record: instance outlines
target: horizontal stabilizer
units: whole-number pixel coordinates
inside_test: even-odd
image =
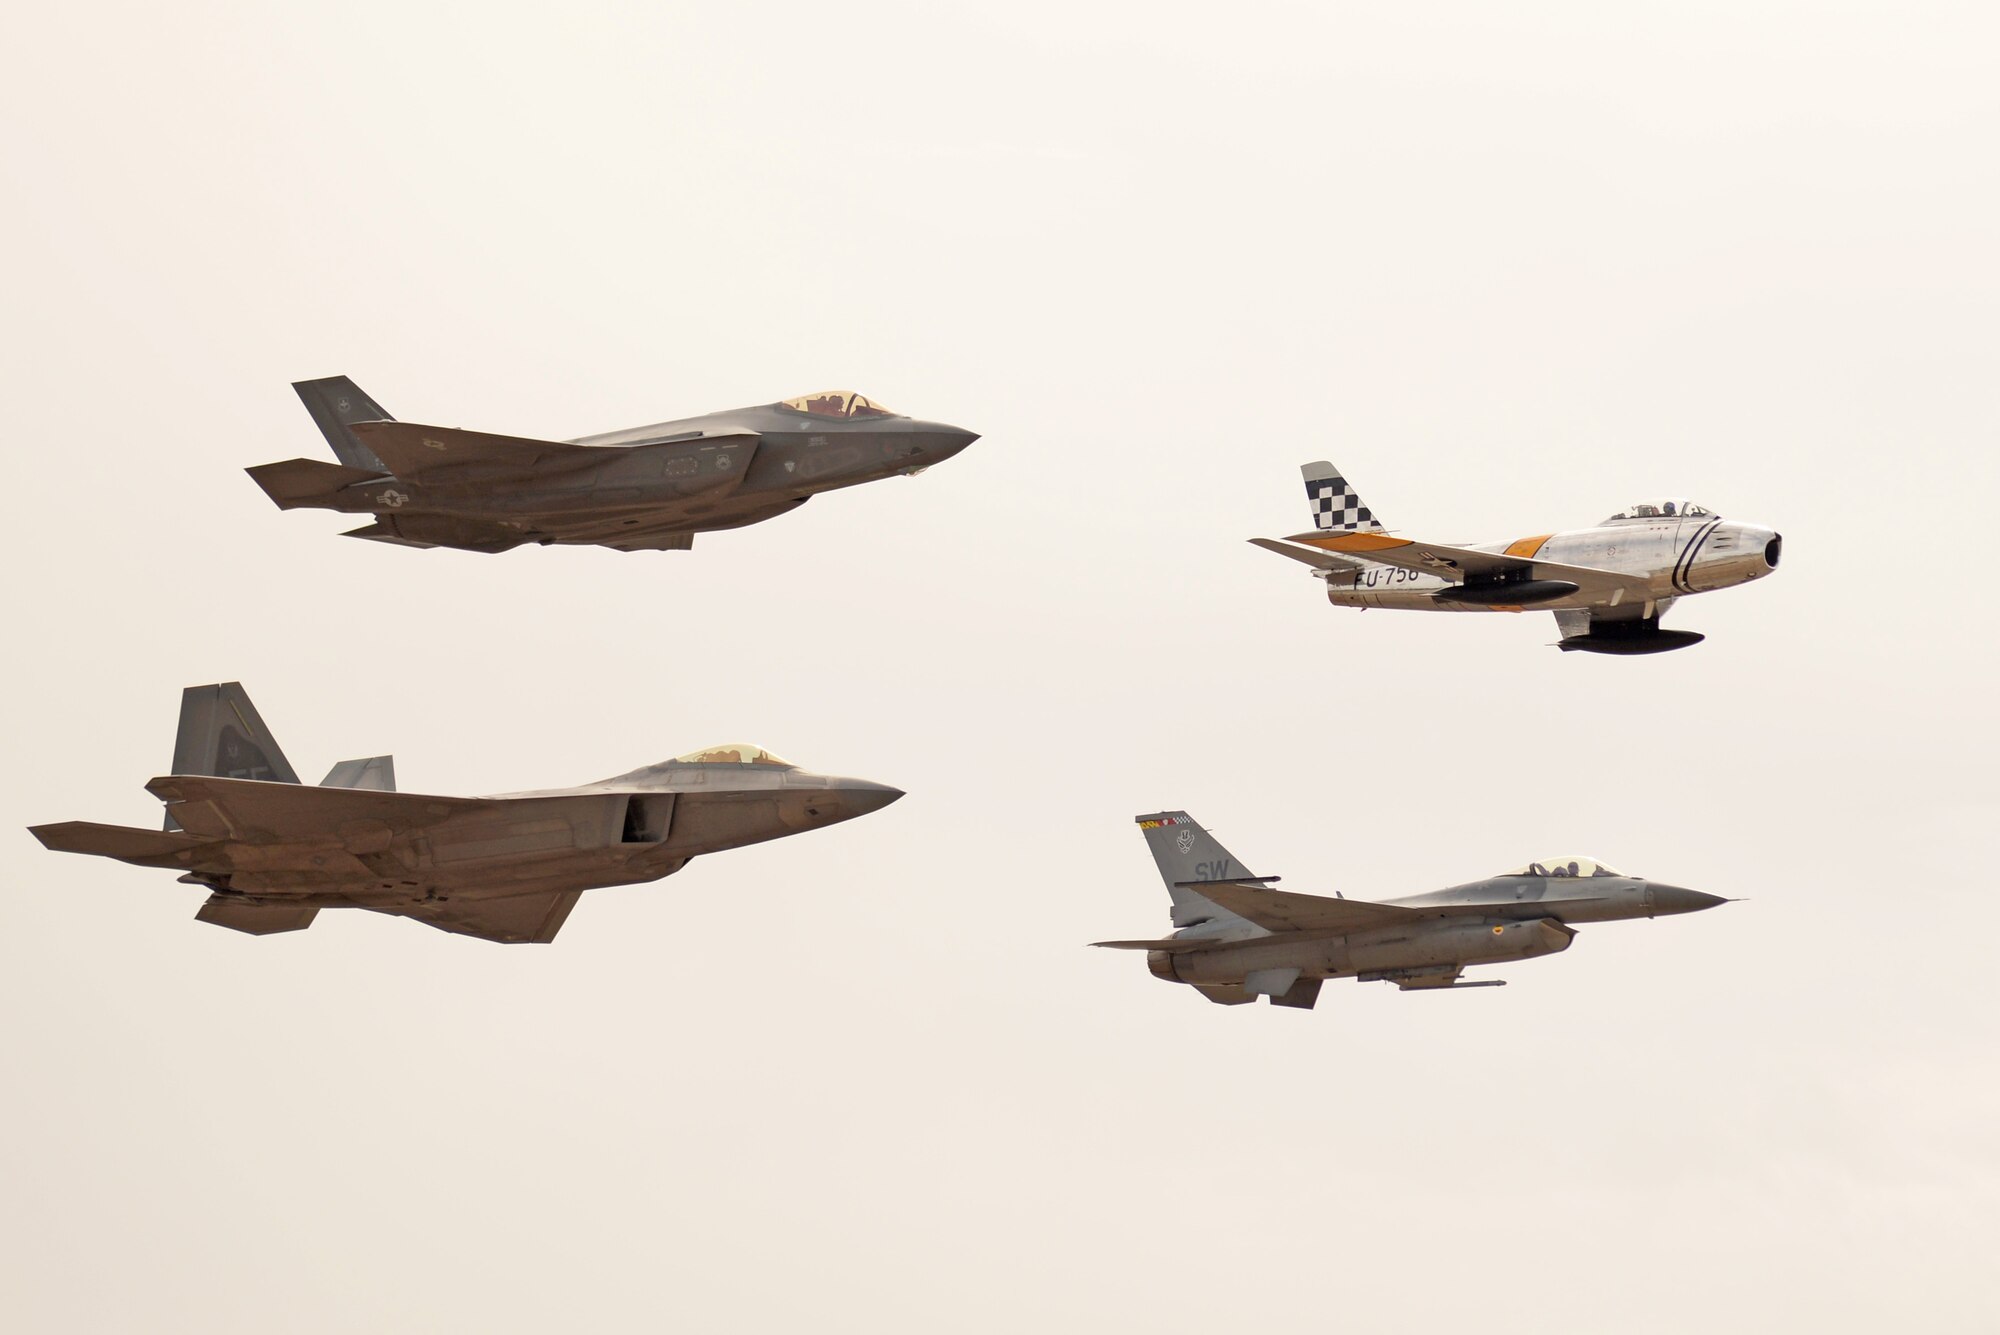
[[[282,903],[270,904],[250,902],[233,896],[213,895],[197,912],[196,917],[199,921],[254,935],[264,935],[302,930],[311,926],[318,912],[317,906],[302,906]]]
[[[209,841],[180,832],[168,832],[79,821],[72,821],[31,827],[30,831],[49,850],[104,856],[125,861],[167,859]]]
[[[337,763],[321,782],[320,787],[392,792],[396,789],[393,756],[385,755],[367,758],[344,760]]]
[[[1361,568],[1364,563],[1338,556],[1312,548],[1303,547],[1272,539],[1253,538],[1248,540],[1252,544],[1324,571],[1337,569],[1352,570]]]
[[[1156,951],[1170,953],[1180,953],[1218,944],[1217,941],[1181,938],[1170,938],[1155,940],[1128,940],[1106,941],[1091,943],[1093,947],[1132,950]]]
[[[280,508],[286,510],[312,505],[315,501],[326,500],[353,484],[380,480],[384,476],[380,471],[306,459],[294,459],[250,468],[245,470]]]
[[[487,478],[541,472],[616,457],[616,452],[605,448],[488,434],[412,423],[383,421],[353,424],[352,431],[399,479],[421,481],[448,481],[450,473],[463,472],[469,477]]]

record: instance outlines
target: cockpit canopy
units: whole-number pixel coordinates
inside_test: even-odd
[[[713,765],[717,764],[756,765],[780,768],[798,768],[760,747],[748,744],[732,743],[708,748],[677,757],[670,763],[688,765]]]
[[[1568,856],[1551,860],[1532,862],[1522,867],[1501,873],[1501,875],[1561,878],[1582,877],[1622,877],[1624,874],[1601,862],[1583,856]]]
[[[814,416],[832,418],[863,418],[900,416],[892,411],[852,391],[834,390],[783,400],[778,406]]]
[[[1609,517],[1605,523],[1633,520],[1654,520],[1662,518],[1704,518],[1712,516],[1712,512],[1699,504],[1684,498],[1668,498],[1635,504]]]

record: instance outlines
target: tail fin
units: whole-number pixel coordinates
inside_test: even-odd
[[[339,761],[322,781],[320,787],[396,792],[393,757],[386,755],[367,758]]]
[[[300,780],[239,683],[228,683],[185,688],[171,770],[174,775],[197,775],[298,784]],[[169,814],[165,828],[170,831],[180,828]]]
[[[1237,917],[1187,887],[1187,883],[1204,881],[1277,879],[1256,877],[1185,812],[1158,812],[1136,817],[1173,901],[1172,922],[1177,927],[1190,927],[1203,922]]]
[[[1315,528],[1322,531],[1341,532],[1380,532],[1384,529],[1333,464],[1327,461],[1315,461],[1301,466]]]
[[[372,469],[376,476],[392,471],[348,428],[355,422],[395,420],[348,378],[340,377],[294,383],[293,387],[341,463],[351,468]]]

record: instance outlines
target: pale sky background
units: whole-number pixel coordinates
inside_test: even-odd
[[[10,602],[0,965],[0,1299],[15,1330],[1095,1330],[1866,1331],[2000,1326],[2000,991],[1993,954],[1993,497],[2000,480],[2000,22],[1990,5],[1732,3],[1514,5],[64,5],[4,19]],[[73,818],[152,825],[183,685],[242,679],[301,773],[391,750],[406,789],[472,794],[584,782],[727,738],[909,790],[901,804],[845,826],[697,861],[666,882],[590,893],[553,946],[506,948],[355,911],[264,941],[195,923],[201,893],[162,873],[44,852],[20,826]],[[530,436],[572,436],[842,385],[986,437],[954,461],[670,554],[413,552],[336,537],[351,519],[275,509],[240,469],[326,450],[287,382],[348,373],[399,417]],[[1088,941],[1164,931],[1166,900],[1131,816],[1183,805],[1258,869],[1308,893],[1412,894],[1565,851],[1747,902],[1684,918],[1588,927],[1559,958],[1478,972],[1512,984],[1453,997],[1330,982],[1316,1012],[1214,1007]],[[1341,612],[1303,570],[1243,543],[1305,526],[1298,462],[1333,457],[1392,527],[1451,542],[1583,526],[1648,493],[1683,493],[1787,537],[1778,575],[1673,610],[1706,644],[1650,660],[1558,655],[1551,618]]]

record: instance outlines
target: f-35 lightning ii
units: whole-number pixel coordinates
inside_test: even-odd
[[[1175,810],[1136,817],[1166,883],[1176,932],[1166,939],[1098,942],[1098,946],[1146,951],[1149,969],[1158,978],[1189,985],[1213,1002],[1234,1005],[1268,996],[1275,1005],[1312,1009],[1325,978],[1392,982],[1405,991],[1504,985],[1504,980],[1459,981],[1467,966],[1531,959],[1566,950],[1576,933],[1572,924],[1686,913],[1728,902],[1720,897],[1623,874],[1581,856],[1528,865],[1500,875],[1427,894],[1374,902],[1284,892],[1270,887],[1279,878],[1254,876],[1186,813]]]
[[[957,427],[905,417],[850,391],[835,391],[566,441],[546,441],[398,422],[344,376],[293,385],[340,462],[294,459],[247,470],[281,509],[316,508],[373,516],[373,522],[346,535],[400,545],[498,552],[525,544],[599,545],[622,550],[688,550],[696,533],[747,526],[795,510],[814,494],[900,474],[914,474],[958,453],[979,437]]]
[[[1563,650],[1625,655],[1658,653],[1694,645],[1704,638],[1700,633],[1661,629],[1660,616],[1681,596],[1729,587],[1767,576],[1778,566],[1783,539],[1772,529],[1724,520],[1704,507],[1680,498],[1633,504],[1591,528],[1521,538],[1505,543],[1456,546],[1391,537],[1331,462],[1319,461],[1302,466],[1316,531],[1280,541],[1255,537],[1250,542],[1313,567],[1334,606],[1448,611],[1553,611]]]
[[[584,889],[656,880],[679,870],[695,856],[778,838],[869,814],[902,796],[899,790],[869,781],[808,773],[754,746],[713,747],[583,787],[474,798],[398,793],[391,756],[342,761],[316,786],[303,786],[239,683],[186,689],[171,776],[152,779],[146,788],[167,804],[165,832],[73,821],[31,829],[45,847],[184,872],[180,879],[211,891],[198,920],[256,935],[307,929],[322,907],[351,907],[407,917],[445,931],[507,943],[552,941]]]

